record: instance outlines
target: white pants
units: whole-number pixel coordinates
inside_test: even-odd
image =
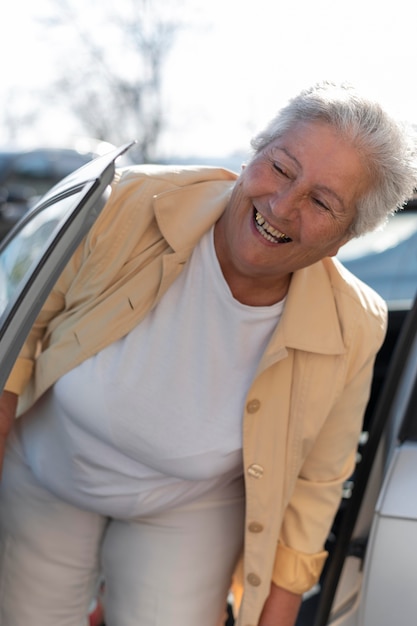
[[[36,482],[24,460],[17,441],[13,440],[6,457],[2,482],[0,486],[0,626],[84,626],[100,571],[104,574],[106,626],[218,626],[224,613],[231,576],[242,547],[244,516],[244,500],[240,496],[232,502],[210,498],[155,516],[132,521],[110,519],[91,512],[81,510],[55,497]]]

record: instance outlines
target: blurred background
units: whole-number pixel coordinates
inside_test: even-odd
[[[268,0],[246,3],[238,0],[105,0],[13,0],[2,17],[0,52],[2,61],[0,111],[1,145],[38,146],[47,143],[64,144],[73,136],[85,136],[118,144],[135,138],[139,141],[137,159],[168,159],[191,156],[221,158],[246,151],[249,139],[280,106],[300,89],[322,79],[347,80],[379,99],[404,119],[417,120],[415,69],[417,56],[415,42],[414,9],[408,0],[389,2],[385,0],[302,0],[279,4]]]
[[[371,96],[378,99],[397,116],[414,124],[417,120],[415,72],[414,9],[408,0],[398,0],[394,3],[383,0],[302,0],[279,4],[268,0],[245,3],[239,0],[83,0],[13,0],[2,17],[0,44],[1,66],[0,97],[0,200],[3,216],[13,220],[29,201],[78,165],[113,146],[137,139],[136,147],[129,155],[134,162],[163,162],[221,164],[236,170],[246,158],[250,139],[289,98],[303,88],[323,79],[351,82]]]

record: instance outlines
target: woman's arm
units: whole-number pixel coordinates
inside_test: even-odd
[[[272,583],[270,593],[263,608],[259,621],[259,626],[294,626],[300,607],[302,596],[286,590]]]
[[[347,353],[344,386],[321,424],[317,436],[305,441],[310,444],[296,480],[283,518],[272,577],[272,581],[277,588],[286,589],[295,594],[301,594],[311,588],[318,580],[327,554],[323,549],[341,500],[343,483],[350,478],[355,467],[356,453],[364,415],[370,392],[375,356],[384,338],[386,316],[383,310],[380,316],[359,315],[358,328],[350,342],[351,347]],[[274,607],[272,594],[271,602]]]
[[[17,405],[18,396],[12,392],[4,391],[0,396],[0,476],[1,478],[1,473],[7,437],[11,430],[15,418]]]

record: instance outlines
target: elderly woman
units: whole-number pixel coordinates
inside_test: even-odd
[[[0,613],[2,626],[78,626],[83,623],[99,572],[106,581],[106,625],[118,626],[215,626],[220,622],[233,574],[239,625],[294,625],[303,593],[316,583],[327,555],[323,547],[340,500],[342,484],[352,472],[363,414],[368,400],[374,360],[386,332],[386,308],[379,296],[349,273],[334,257],[344,242],[378,226],[410,196],[417,180],[412,147],[402,129],[376,104],[358,96],[351,88],[322,84],[297,95],[253,142],[254,154],[239,176],[218,168],[136,167],[118,172],[108,204],[58,280],[28,338],[2,396],[2,433],[10,429],[19,395],[19,416],[9,434],[0,498]]]

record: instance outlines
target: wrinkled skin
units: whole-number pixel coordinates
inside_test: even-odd
[[[244,169],[237,182],[226,210],[216,225],[215,232],[216,251],[225,277],[235,297],[246,304],[267,305],[282,299],[287,292],[292,273],[325,257],[336,255],[340,247],[350,239],[350,226],[355,219],[357,202],[371,184],[361,156],[353,145],[327,124],[300,122],[257,154]]]

